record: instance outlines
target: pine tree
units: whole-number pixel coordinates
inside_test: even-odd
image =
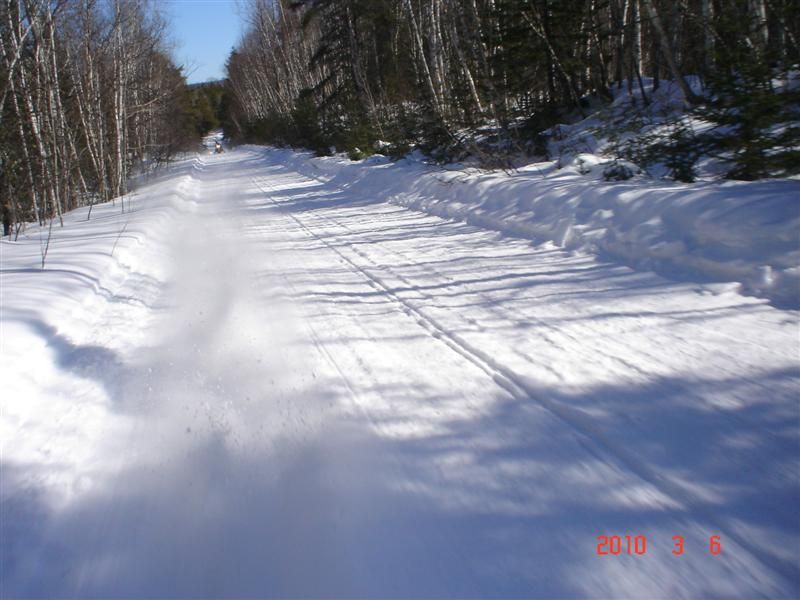
[[[771,49],[764,44],[760,12],[749,19],[740,15],[728,15],[718,26],[725,33],[726,43],[717,45],[716,63],[721,66],[708,79],[710,94],[707,102],[697,108],[696,113],[716,126],[713,130],[703,137],[705,144],[732,165],[727,176],[734,179],[752,180],[767,177],[800,173],[800,86],[792,67],[783,62],[782,49]],[[754,46],[753,39],[761,40]]]

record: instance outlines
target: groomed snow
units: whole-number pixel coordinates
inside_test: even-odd
[[[0,595],[4,597],[320,597],[797,597],[800,592],[798,311],[786,310],[797,265],[796,182],[682,186],[588,181],[577,172],[496,174],[438,170],[408,161],[354,163],[253,147],[186,160],[119,203],[73,212],[53,235],[44,271],[40,269],[43,234],[33,226],[16,242],[0,241],[0,324],[2,549]],[[647,536],[646,555],[597,556],[600,535]],[[671,280],[645,270],[635,271],[608,257],[671,271]],[[673,555],[675,535],[685,537],[684,555]],[[709,539],[721,536],[722,554],[710,554]],[[692,272],[726,280],[699,284]]]
[[[709,181],[691,184],[672,183],[640,177],[621,182],[604,182],[602,172],[612,161],[590,154],[577,154],[566,167],[556,168],[558,162],[534,163],[512,173],[432,167],[409,158],[393,163],[378,155],[357,163],[341,157],[313,158],[308,154],[283,151],[280,160],[307,176],[448,219],[455,219],[540,243],[551,242],[567,250],[593,253],[641,270],[654,270],[671,279],[736,283],[742,293],[768,298],[780,307],[798,309],[800,303],[800,179],[751,182]]]

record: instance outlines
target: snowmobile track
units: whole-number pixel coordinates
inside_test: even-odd
[[[596,447],[643,481],[651,485],[682,508],[701,517],[717,531],[749,552],[759,561],[760,565],[791,581],[794,575],[789,569],[775,564],[762,550],[734,531],[730,529],[707,508],[707,503],[679,484],[657,473],[631,452],[615,442],[591,425],[590,418],[571,408],[543,396],[529,386],[520,375],[465,340],[457,334],[450,332],[433,318],[396,293],[378,276],[369,272],[350,258],[337,247],[319,235],[293,212],[287,212],[289,216],[306,235],[323,245],[335,254],[356,273],[366,279],[368,285],[379,291],[396,304],[430,335],[486,373],[500,388],[507,392],[517,401],[532,400],[571,429],[588,443]],[[274,199],[275,189],[266,178],[251,177],[253,184],[263,192],[271,205],[278,207],[281,203]],[[350,245],[337,239],[340,245]]]

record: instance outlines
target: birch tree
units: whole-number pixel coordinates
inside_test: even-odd
[[[11,221],[38,220],[41,224],[53,218],[61,222],[65,212],[83,204],[108,200],[126,192],[130,171],[150,162],[153,156],[178,149],[173,139],[181,139],[180,119],[174,119],[180,89],[186,83],[164,48],[164,27],[154,4],[138,0],[0,0],[0,116],[3,126],[0,151],[3,183],[1,187],[5,230],[10,229]]]

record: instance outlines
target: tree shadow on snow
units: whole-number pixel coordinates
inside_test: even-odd
[[[780,447],[737,447],[737,421],[721,427],[701,402],[675,402],[693,382],[674,379],[653,384],[593,387],[568,396],[551,387],[535,392],[579,411],[591,404],[597,429],[651,460],[662,478],[691,481],[695,502],[689,505],[636,476],[595,440],[554,416],[535,399],[517,400],[501,393],[479,411],[465,397],[439,396],[420,384],[376,390],[391,403],[391,411],[371,411],[326,423],[321,435],[305,440],[280,437],[260,451],[239,447],[228,430],[188,431],[157,463],[135,463],[67,507],[53,511],[43,490],[9,485],[31,466],[2,463],[4,489],[17,488],[17,494],[3,497],[3,595],[28,598],[73,594],[88,597],[502,597],[671,596],[675,591],[694,596],[747,594],[756,580],[766,595],[787,591],[786,583],[758,563],[751,563],[714,523],[796,541],[799,532],[792,512],[799,498],[796,480],[736,472],[736,463],[771,458],[766,468],[777,473],[791,469],[797,448],[787,436]],[[598,535],[646,535],[649,546],[645,556],[597,556]],[[750,538],[751,550],[797,586],[797,554],[786,548],[789,557]],[[779,428],[786,414],[759,414],[755,408],[742,422]],[[418,429],[420,399],[443,412],[424,429]],[[348,401],[325,381],[313,395],[321,403]],[[716,557],[707,553],[708,536],[722,533],[728,556]],[[672,555],[672,535],[685,535],[687,556],[679,558]],[[764,375],[761,384],[796,378],[797,372],[778,372]],[[748,382],[733,378],[713,385],[748,387]],[[637,421],[647,425],[633,434],[625,425]],[[619,414],[632,406],[638,414]],[[660,455],[659,444],[673,447]],[[679,441],[671,436],[680,427]]]

